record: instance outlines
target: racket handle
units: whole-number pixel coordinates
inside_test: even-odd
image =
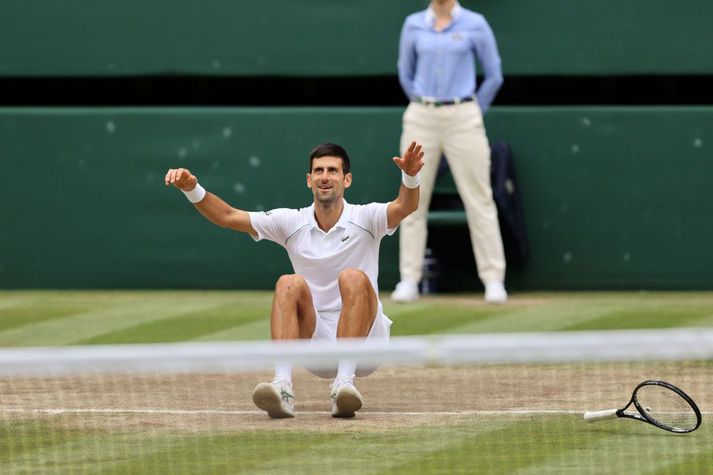
[[[584,413],[584,420],[588,422],[594,422],[602,420],[610,419],[614,419],[618,417],[617,413],[617,409],[609,409],[611,410],[593,411]]]

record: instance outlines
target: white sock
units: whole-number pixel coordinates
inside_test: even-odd
[[[355,376],[356,365],[357,366],[356,362],[343,360],[339,361],[337,373],[335,380],[343,381],[347,380],[352,384]]]
[[[292,363],[288,362],[281,362],[275,364],[275,375],[274,380],[283,380],[288,381],[291,385],[292,383],[291,379],[292,375]]]

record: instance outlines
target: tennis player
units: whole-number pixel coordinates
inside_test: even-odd
[[[389,339],[391,321],[384,313],[378,294],[378,260],[380,241],[386,235],[392,235],[401,221],[419,206],[419,173],[423,165],[423,153],[420,145],[413,141],[402,156],[392,159],[402,171],[402,181],[397,198],[388,203],[350,204],[344,199],[345,190],[352,185],[349,156],[341,146],[329,143],[320,144],[312,150],[306,182],[315,197],[311,206],[299,209],[276,209],[264,212],[248,212],[232,207],[217,196],[205,190],[190,171],[184,168],[168,169],[164,182],[181,190],[201,214],[216,225],[250,234],[257,241],[265,239],[276,242],[287,250],[295,273],[279,277],[276,285],[271,314],[271,334],[273,340],[307,339],[332,341],[341,338]],[[294,417],[294,392],[292,388],[292,363],[276,364],[274,381],[256,385],[252,400],[272,418]],[[330,387],[331,413],[333,417],[353,417],[362,405],[362,397],[354,386],[354,378],[372,373],[375,368],[359,368],[353,361],[341,361],[331,374],[314,373],[335,379]]]

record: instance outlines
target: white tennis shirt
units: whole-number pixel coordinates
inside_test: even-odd
[[[284,247],[287,251],[295,273],[304,277],[311,291],[315,309],[319,312],[340,312],[342,305],[338,284],[338,277],[341,271],[348,268],[360,270],[367,275],[378,297],[378,264],[380,241],[386,235],[392,235],[398,227],[387,229],[387,203],[372,203],[365,205],[351,205],[345,201],[343,211],[337,223],[327,232],[320,229],[314,216],[314,204],[308,207],[299,209],[290,209],[282,208],[264,212],[249,212],[252,227],[257,231],[257,236],[252,237],[257,241],[267,239]]]

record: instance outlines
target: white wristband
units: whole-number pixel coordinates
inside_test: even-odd
[[[411,189],[419,187],[420,183],[420,173],[418,173],[414,176],[411,176],[402,171],[402,182],[406,187]]]
[[[193,190],[187,191],[182,191],[191,203],[197,203],[203,200],[206,194],[206,190],[199,184],[197,183]]]

